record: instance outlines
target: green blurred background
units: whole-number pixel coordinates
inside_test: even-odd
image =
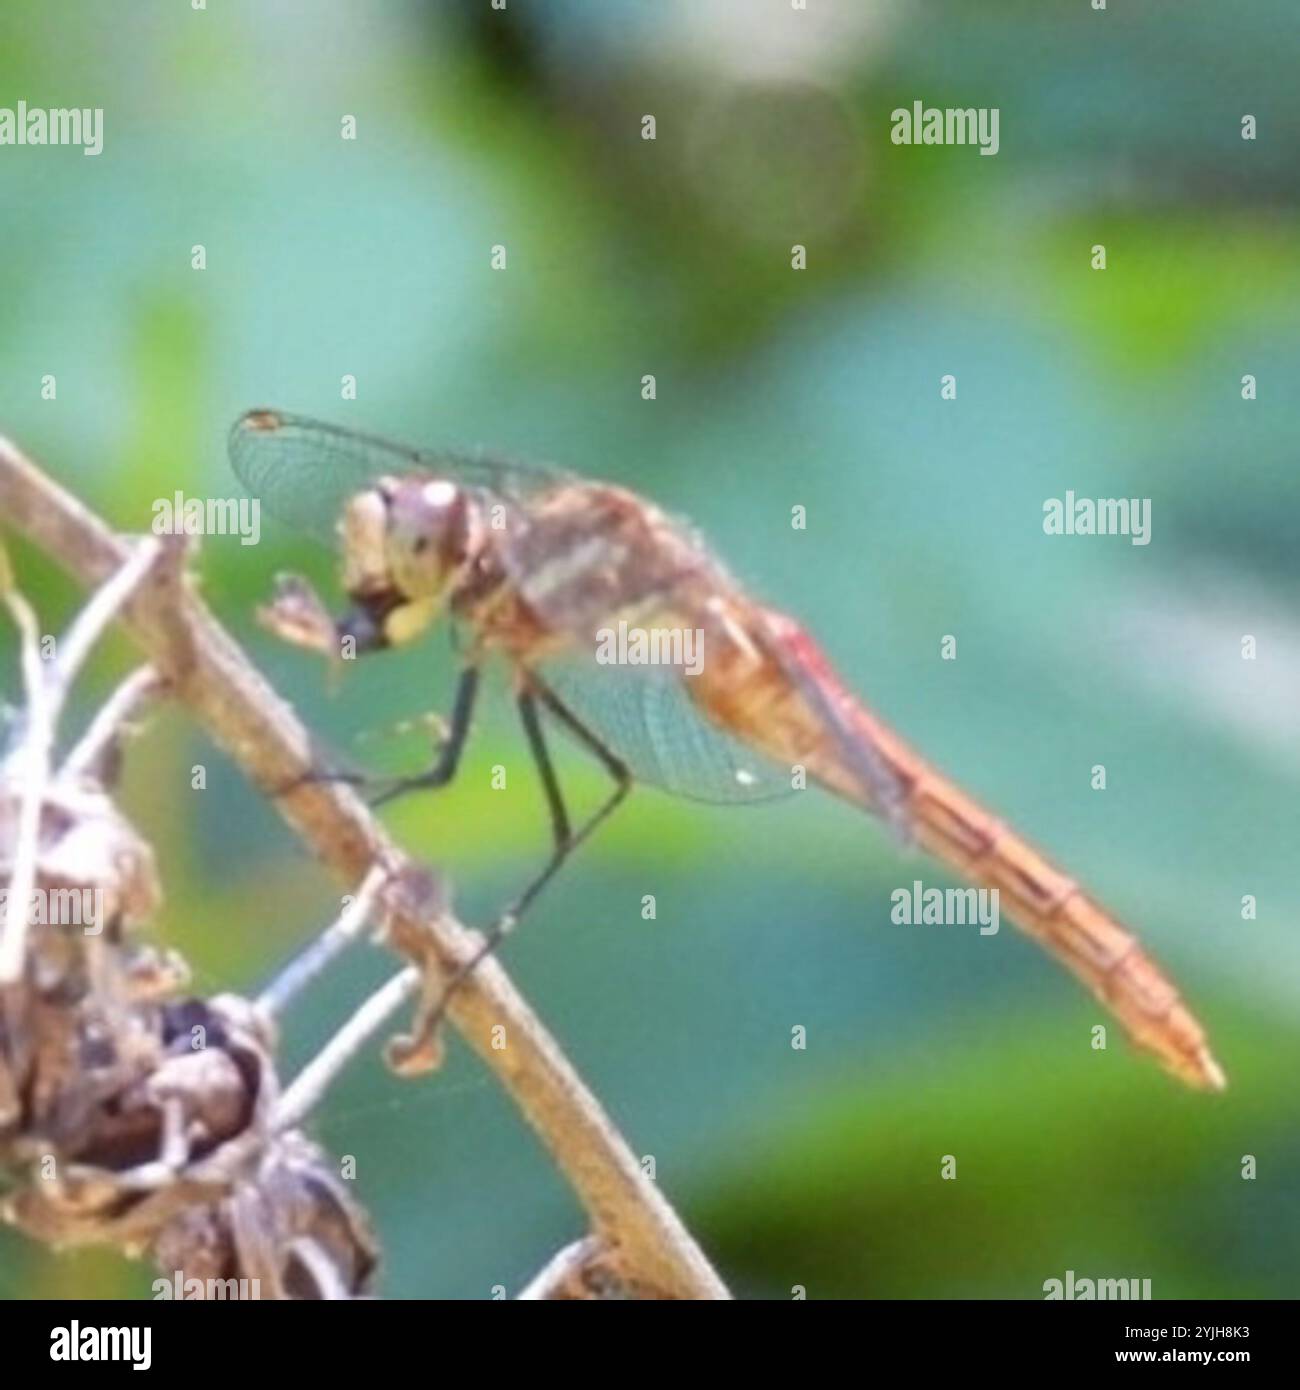
[[[1016,932],[891,925],[890,891],[947,879],[849,810],[813,793],[768,808],[714,809],[643,791],[547,894],[507,951],[507,965],[741,1296],[1037,1298],[1049,1277],[1150,1277],[1156,1297],[1295,1296],[1300,1265],[1300,1146],[1296,1126],[1300,741],[1297,509],[1300,24],[1293,4],[959,3],[739,0],[392,3],[84,3],[0,11],[0,104],[103,106],[105,151],[0,148],[0,428],[125,530],[146,529],[155,496],[237,492],[224,457],[224,430],[241,409],[274,404],[424,443],[487,444],[631,484],[697,521],[754,591],[809,622],[845,674],[916,746],[1048,849],[1139,930],[1194,1003],[1232,1080],[1225,1097],[1187,1094],[1121,1040],[1090,1050],[1099,1008]],[[386,1251],[384,1295],[486,1298],[497,1283],[513,1292],[582,1227],[573,1198],[490,1076],[457,1044],[437,1077],[404,1083],[363,1058],[333,1091],[314,1128],[334,1153],[352,1154]],[[123,803],[158,849],[168,900],[159,933],[191,958],[199,990],[252,989],[335,912],[336,890],[220,755],[174,710],[132,746]],[[212,537],[198,560],[207,599],[341,757],[408,767],[422,752],[355,736],[447,701],[452,669],[446,640],[361,665],[329,700],[317,662],[260,634],[250,614],[282,567],[330,584],[331,557],[271,527],[256,549]],[[452,876],[464,917],[483,923],[545,855],[548,825],[522,742],[499,696],[453,789],[393,808],[394,832]],[[149,1271],[101,1252],[49,1253],[0,1233],[0,1295],[147,1295]],[[889,112],[911,102],[1001,109],[1001,153],[891,145]],[[1153,543],[1043,536],[1041,503],[1064,494],[1152,498]],[[285,1048],[290,1073],[391,966],[361,949],[293,1015]],[[66,621],[80,597],[42,557],[17,544],[14,559],[50,630]],[[86,681],[70,732],[134,658],[118,638]],[[602,775],[566,749],[561,770],[577,803],[600,796]],[[508,792],[488,787],[494,762],[511,769]],[[4,689],[18,695],[8,630]]]

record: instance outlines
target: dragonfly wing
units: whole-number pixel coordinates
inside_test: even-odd
[[[468,452],[422,450],[306,417],[270,410],[252,410],[240,418],[229,433],[228,452],[233,468],[248,489],[279,519],[331,545],[336,540],[336,526],[346,501],[382,476],[424,476],[442,478],[509,497],[519,497],[559,484],[566,475],[556,470]]]
[[[684,683],[692,678],[673,666],[602,665],[594,660],[567,659],[545,663],[536,674],[571,714],[627,765],[634,778],[686,798],[715,803],[741,803],[771,800],[792,794],[790,769],[771,761],[711,723],[693,702]]]

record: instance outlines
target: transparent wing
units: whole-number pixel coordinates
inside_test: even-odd
[[[346,501],[382,475],[428,475],[487,490],[507,498],[524,496],[562,483],[567,475],[557,470],[466,452],[421,450],[309,418],[271,410],[253,410],[241,417],[231,429],[227,448],[233,468],[252,496],[258,497],[274,516],[330,545],[335,541],[335,526]]]
[[[626,764],[635,778],[686,798],[715,803],[738,803],[771,800],[792,794],[790,770],[773,762],[715,726],[695,705],[684,684],[691,678],[672,666],[601,665],[593,660],[563,659],[545,662],[536,674],[575,718]]]

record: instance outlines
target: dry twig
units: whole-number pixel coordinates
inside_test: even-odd
[[[343,784],[300,781],[312,762],[310,734],[184,581],[150,572],[124,606],[124,622],[169,690],[197,719],[342,883],[354,891],[375,865],[388,866],[399,889],[386,895],[388,941],[418,967],[425,994],[431,996],[472,952],[479,938],[452,918],[437,891],[413,892],[403,857],[357,796]],[[667,1201],[647,1177],[610,1119],[495,960],[486,960],[454,992],[447,1011],[451,1022],[505,1086],[570,1183],[591,1224],[592,1239],[582,1255],[597,1284],[637,1296],[726,1298],[726,1289]],[[131,548],[73,496],[46,477],[12,445],[0,438],[0,518],[44,550],[85,585],[101,586],[130,559]],[[492,1047],[493,1030],[503,1028],[508,1045]]]
[[[8,1189],[0,1217],[50,1245],[111,1242],[132,1255],[151,1254],[168,1276],[153,1285],[157,1297],[347,1298],[368,1293],[378,1257],[369,1223],[327,1154],[277,1117],[276,1035],[270,1014],[233,995],[207,1001],[182,995],[189,969],[174,952],[161,953],[138,938],[162,898],[150,847],[120,814],[109,795],[123,722],[158,681],[147,666],[129,677],[101,710],[73,754],[54,768],[58,713],[82,660],[163,551],[150,540],[90,598],[54,661],[42,661],[36,615],[4,574],[4,599],[19,629],[26,701],[0,757],[0,879],[5,883],[5,943],[18,968],[0,986],[0,1163]]]

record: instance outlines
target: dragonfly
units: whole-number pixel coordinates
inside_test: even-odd
[[[809,633],[791,617],[759,601],[731,576],[695,529],[625,487],[481,453],[423,450],[295,414],[260,408],[240,417],[229,434],[229,457],[244,486],[282,520],[338,549],[350,610],[340,618],[302,624],[293,639],[323,651],[338,642],[348,656],[410,645],[442,618],[452,623],[462,664],[452,710],[431,768],[396,781],[379,799],[452,781],[468,736],[484,665],[503,660],[510,671],[518,713],[549,810],[553,850],[544,868],[492,929],[466,969],[495,947],[562,864],[641,782],[696,800],[734,804],[775,798],[812,783],[885,822],[899,839],[928,853],[973,886],[997,891],[1002,912],[1085,985],[1121,1023],[1132,1041],[1192,1088],[1219,1091],[1227,1082],[1200,1025],[1165,972],[1111,913],[1023,837],[927,762],[845,685]],[[570,816],[546,740],[553,723],[605,768],[612,790],[579,827]]]

